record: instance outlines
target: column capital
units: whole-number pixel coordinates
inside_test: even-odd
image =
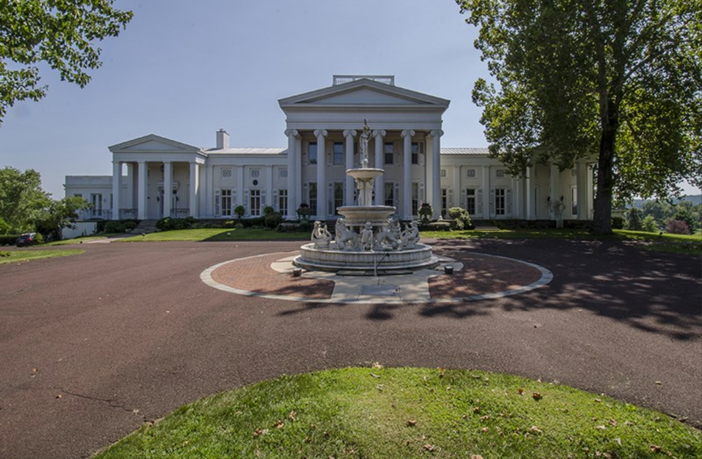
[[[354,138],[357,134],[357,131],[353,129],[348,129],[343,131],[343,135],[345,138],[350,137]]]
[[[386,131],[381,129],[382,130],[373,130],[372,134],[374,138],[376,138],[381,137],[381,138],[386,136]]]
[[[316,137],[321,137],[319,136],[325,137],[328,135],[328,131],[325,129],[318,129],[314,131],[315,138]]]
[[[430,131],[430,135],[433,137],[440,137],[444,135],[444,133],[443,131],[439,129],[440,130],[434,130]]]
[[[411,137],[415,135],[415,131],[413,130],[402,130],[401,133],[401,137],[403,137],[403,138],[408,136]]]
[[[298,137],[300,135],[298,130],[294,129],[286,129],[284,132],[285,135],[288,136]]]

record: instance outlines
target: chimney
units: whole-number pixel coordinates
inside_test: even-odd
[[[219,149],[225,149],[229,148],[229,136],[227,132],[223,129],[219,129],[216,134],[216,148]]]

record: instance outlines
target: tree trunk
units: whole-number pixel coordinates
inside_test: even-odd
[[[594,205],[593,228],[594,233],[602,235],[612,234],[611,218],[613,189],[614,183],[613,161],[617,130],[616,121],[609,119],[607,125],[603,127],[600,145],[597,174],[597,186]]]

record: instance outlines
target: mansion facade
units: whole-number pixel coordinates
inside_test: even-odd
[[[111,176],[66,176],[65,196],[83,196],[92,206],[83,219],[158,219],[166,216],[233,219],[236,206],[243,205],[246,217],[261,216],[265,206],[272,206],[288,219],[297,219],[297,208],[306,203],[317,220],[334,219],[338,207],[356,205],[357,193],[353,179],[345,171],[360,166],[359,139],[365,119],[373,130],[369,144],[369,166],[386,170],[375,182],[374,204],[396,206],[396,217],[405,220],[416,218],[420,204],[427,201],[434,208],[434,218],[445,216],[449,207],[464,207],[475,220],[508,219],[541,220],[554,218],[549,198],[563,199],[563,219],[591,219],[593,204],[593,174],[590,162],[581,159],[572,170],[560,171],[556,165],[536,165],[528,169],[523,177],[511,177],[498,160],[489,158],[487,148],[446,148],[441,146],[442,116],[450,104],[447,100],[395,86],[393,76],[334,76],[333,86],[278,100],[286,118],[287,148],[230,148],[227,131],[216,131],[216,147],[200,148],[152,134],[111,146],[113,172]]]

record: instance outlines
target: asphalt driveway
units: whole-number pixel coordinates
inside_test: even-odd
[[[702,427],[702,265],[698,258],[646,253],[620,244],[543,240],[520,241],[439,241],[434,247],[440,254],[460,259],[463,253],[478,252],[512,257],[543,266],[555,274],[551,284],[524,294],[500,299],[457,304],[369,305],[310,304],[235,295],[208,287],[198,277],[204,269],[226,260],[267,253],[290,254],[300,242],[183,243],[122,243],[82,245],[83,255],[0,265],[0,458],[85,458],[151,420],[158,419],[179,406],[211,394],[280,375],[377,362],[390,366],[410,366],[479,368],[563,383],[661,410]]]

